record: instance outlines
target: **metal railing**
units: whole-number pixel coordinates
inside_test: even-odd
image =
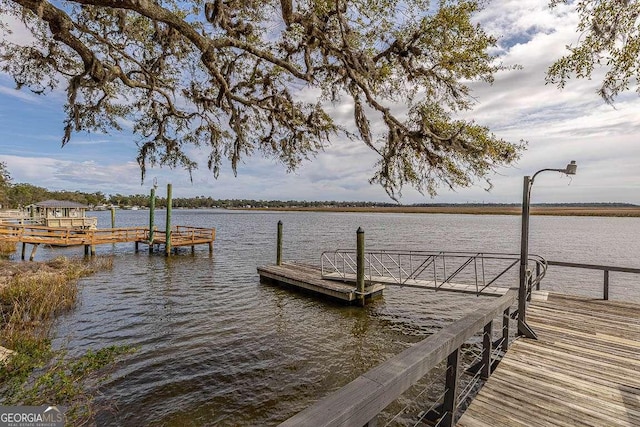
[[[386,284],[409,286],[431,287],[437,290],[445,285],[458,284],[471,285],[478,295],[492,286],[514,287],[517,282],[506,280],[509,272],[517,275],[520,257],[516,254],[474,252],[430,251],[376,250],[367,250],[364,254],[365,282],[382,281]],[[321,256],[322,278],[352,281],[357,273],[357,255],[355,250],[338,249],[333,251],[324,251]],[[536,255],[529,255],[529,262],[535,265],[535,270],[531,270],[528,281],[530,292],[533,287],[538,287],[546,272],[547,264],[545,259]]]
[[[635,274],[640,274],[640,268],[636,268],[612,266],[567,262],[553,261],[548,261],[546,265],[561,267],[603,271],[603,300],[609,300],[609,292],[610,272],[615,272]],[[539,282],[536,287],[539,291]]]

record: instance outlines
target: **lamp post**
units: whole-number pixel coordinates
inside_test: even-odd
[[[551,171],[559,172],[569,175],[576,175],[577,165],[575,161],[571,161],[564,169],[542,169],[536,172],[532,177],[528,176],[524,176],[521,232],[521,249],[520,260],[519,283],[518,310],[518,334],[530,338],[537,338],[535,334],[527,324],[526,319],[527,282],[528,270],[528,245],[531,190],[536,176],[542,172]]]

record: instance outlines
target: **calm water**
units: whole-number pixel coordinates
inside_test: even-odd
[[[275,227],[278,219],[284,222],[284,258],[318,264],[322,250],[354,247],[357,226],[364,227],[368,246],[404,249],[518,252],[520,218],[512,216],[249,212],[216,210],[175,210],[174,224],[218,228],[214,254],[210,256],[206,245],[166,260],[162,255],[133,254],[133,244],[98,247],[98,254],[115,254],[114,270],[97,274],[81,281],[81,305],[58,323],[56,346],[67,346],[72,354],[113,344],[131,344],[139,350],[123,359],[101,391],[100,403],[113,409],[99,412],[98,425],[129,426],[272,425],[278,423],[382,361],[489,300],[485,297],[388,287],[383,298],[364,309],[348,307],[259,283],[255,267],[275,261]],[[531,223],[531,252],[555,260],[639,267],[640,239],[640,219],[613,218],[533,217]],[[544,288],[599,296],[602,288],[602,273],[585,274],[580,270],[550,269]],[[611,273],[611,297],[640,299],[639,276]],[[148,211],[118,211],[116,226],[147,225]],[[40,250],[39,258],[61,254],[81,256],[82,248]],[[110,227],[109,212],[99,212],[99,227]],[[157,224],[164,224],[164,211],[156,212]]]

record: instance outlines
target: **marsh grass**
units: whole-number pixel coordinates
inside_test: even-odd
[[[5,263],[0,265],[0,344],[16,352],[0,369],[0,405],[30,405],[55,404],[69,407],[67,419],[72,425],[80,425],[90,421],[92,414],[93,392],[88,383],[98,384],[105,379],[103,369],[114,362],[118,355],[131,351],[128,347],[116,346],[88,352],[77,358],[68,358],[63,351],[54,352],[51,348],[50,331],[57,316],[70,310],[75,306],[78,296],[78,279],[100,270],[111,269],[113,262],[111,258],[99,257],[88,261],[59,258],[43,263]]]
[[[7,258],[16,252],[16,243],[14,242],[3,241],[5,240],[1,241],[0,242],[0,258]]]

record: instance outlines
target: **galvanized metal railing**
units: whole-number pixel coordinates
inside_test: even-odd
[[[506,288],[514,287],[517,282],[504,280],[510,271],[517,275],[520,257],[516,254],[477,252],[383,250],[365,250],[364,257],[365,282],[382,281],[389,285],[432,287],[437,290],[445,285],[456,284],[470,285],[475,288],[475,292],[479,294],[491,287],[501,285]],[[323,278],[351,281],[357,273],[357,254],[355,250],[338,249],[333,251],[324,251],[321,256],[321,268]],[[538,287],[546,272],[547,264],[545,259],[536,255],[529,255],[529,262],[536,267],[531,270],[528,280],[528,294],[534,287]]]
[[[614,272],[634,274],[640,274],[640,269],[638,268],[625,267],[589,264],[555,261],[548,261],[546,265],[560,267],[593,270],[599,270],[603,272],[603,300],[609,300],[609,292],[610,272]],[[537,289],[539,289],[539,285],[538,283]]]

